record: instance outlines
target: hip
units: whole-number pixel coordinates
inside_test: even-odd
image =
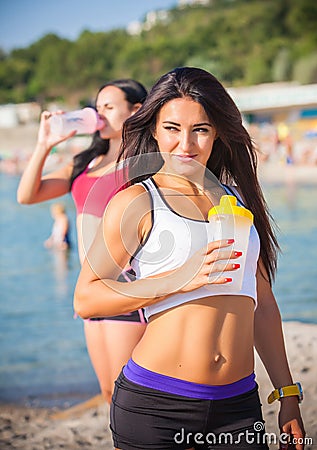
[[[127,450],[138,449],[151,449],[155,443],[155,449],[185,449],[192,448],[209,449],[228,448],[227,443],[231,448],[267,449],[265,441],[264,426],[258,427],[259,422],[263,425],[263,421],[257,385],[251,376],[249,386],[238,383],[242,389],[235,392],[227,398],[210,399],[190,397],[140,385],[129,380],[122,371],[116,383],[111,410],[111,428],[116,447]],[[253,441],[247,440],[252,433]],[[256,429],[260,429],[259,433],[255,433]]]

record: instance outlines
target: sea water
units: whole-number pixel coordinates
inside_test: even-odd
[[[317,183],[310,184],[308,179],[307,184],[292,182],[285,184],[263,185],[263,189],[268,206],[278,228],[277,236],[281,251],[278,261],[278,269],[273,288],[282,315],[282,319],[286,321],[296,320],[304,322],[317,324],[317,267],[316,263],[317,249]]]
[[[16,193],[19,177],[0,173],[0,234],[1,238],[0,255],[0,402],[10,401],[43,406],[69,406],[98,393],[98,384],[87,353],[81,318],[74,319],[72,305],[74,288],[80,268],[76,248],[75,210],[70,194],[60,199],[65,205],[71,224],[72,249],[67,253],[50,251],[43,247],[43,242],[50,234],[53,221],[49,209],[51,201],[36,205],[23,206],[16,203]],[[317,323],[317,266],[316,262],[317,210],[315,206],[317,195],[317,184],[282,185],[263,185],[266,200],[279,228],[278,239],[282,249],[274,291],[284,320],[298,320],[304,322]]]
[[[0,259],[0,401],[28,402],[32,404],[49,405],[73,404],[98,392],[98,385],[86,350],[82,319],[74,317],[72,304],[74,287],[80,268],[77,252],[75,217],[75,207],[69,194],[56,201],[64,202],[71,225],[70,232],[72,244],[71,250],[67,252],[48,250],[42,245],[51,233],[53,220],[50,214],[50,205],[56,200],[34,205],[19,205],[16,200],[16,194],[19,178],[0,173],[0,234],[1,238]]]

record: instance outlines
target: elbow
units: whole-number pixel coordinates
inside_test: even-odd
[[[22,205],[28,205],[32,203],[30,197],[24,192],[22,192],[19,188],[17,191],[17,202]]]
[[[87,290],[88,289],[83,289],[83,287],[78,284],[77,285],[74,294],[73,305],[75,313],[83,319],[87,319],[91,317],[92,317],[91,312],[89,308],[89,296]]]
[[[89,319],[91,316],[85,306],[85,301],[84,303],[82,297],[75,293],[74,298],[73,307],[74,305],[74,310],[77,315],[83,319]]]
[[[19,197],[17,197],[17,202],[21,205],[29,205],[32,203],[26,199]]]

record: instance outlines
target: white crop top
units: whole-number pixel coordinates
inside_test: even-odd
[[[144,243],[137,251],[131,261],[131,266],[135,271],[137,280],[162,273],[179,267],[197,251],[206,246],[208,242],[212,240],[212,228],[208,221],[197,220],[181,216],[168,205],[152,177],[140,183],[150,193],[152,205],[152,228]],[[186,293],[173,294],[166,299],[144,308],[146,318],[160,312],[196,299],[218,295],[239,295],[251,297],[257,306],[256,283],[256,274],[260,245],[258,234],[253,224],[251,228],[243,281],[241,290],[237,292],[231,289],[229,284],[210,284]],[[223,186],[227,192],[227,187]]]

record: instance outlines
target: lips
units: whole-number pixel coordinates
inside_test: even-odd
[[[174,157],[180,161],[185,162],[190,162],[194,160],[197,155],[196,154],[192,155],[185,154],[181,154],[179,155],[174,155]]]
[[[104,120],[104,126],[99,130],[101,134],[104,134],[107,129],[108,131],[109,126],[107,122]]]

